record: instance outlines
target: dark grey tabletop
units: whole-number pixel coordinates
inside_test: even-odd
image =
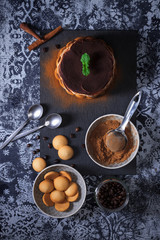
[[[18,28],[21,22],[31,23],[35,30],[42,35],[61,24],[65,29],[114,30],[137,30],[139,35],[137,45],[137,89],[143,91],[143,98],[138,110],[136,123],[140,136],[140,147],[137,157],[137,174],[132,176],[128,175],[118,177],[124,180],[130,191],[130,197],[129,204],[120,212],[107,215],[99,209],[94,200],[94,189],[103,176],[84,176],[87,186],[87,195],[85,203],[79,212],[70,218],[62,219],[53,219],[41,213],[35,205],[32,196],[32,190],[33,182],[37,174],[33,171],[31,164],[34,157],[33,151],[40,148],[40,140],[35,139],[39,133],[35,133],[17,141],[10,143],[5,149],[0,151],[0,219],[1,229],[0,233],[1,239],[14,240],[30,239],[85,240],[94,239],[123,240],[160,239],[160,209],[159,205],[160,193],[160,153],[159,149],[160,123],[159,119],[160,111],[160,10],[159,0],[143,1],[136,0],[126,1],[111,0],[95,1],[66,1],[60,0],[54,1],[24,1],[2,0],[0,4],[0,77],[0,138],[1,144],[26,118],[28,108],[34,103],[40,103],[40,50],[28,51],[27,46],[33,42],[34,38]],[[37,126],[38,122],[32,122],[26,128]],[[28,143],[32,144],[31,148],[27,148]]]

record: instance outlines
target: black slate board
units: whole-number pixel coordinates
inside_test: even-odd
[[[62,126],[55,130],[51,130],[44,127],[41,131],[41,141],[40,145],[41,149],[41,156],[47,155],[49,156],[47,162],[48,165],[53,164],[54,160],[58,158],[57,150],[48,148],[48,143],[52,141],[53,137],[59,134],[67,136],[69,140],[69,144],[74,148],[75,154],[72,160],[65,161],[61,161],[61,163],[70,165],[74,163],[76,164],[76,168],[82,175],[103,175],[136,174],[136,158],[131,163],[124,167],[116,170],[108,170],[100,167],[93,162],[88,156],[85,149],[81,146],[84,142],[86,132],[91,122],[101,115],[113,113],[123,115],[130,100],[136,92],[136,51],[137,31],[91,31],[86,30],[80,31],[64,30],[46,43],[41,46],[40,60],[41,68],[41,72],[40,79],[41,83],[40,92],[40,96],[41,104],[46,108],[45,116],[39,121],[43,124],[46,116],[52,112],[56,112],[62,115],[63,121]],[[79,36],[92,36],[103,39],[112,47],[116,59],[117,67],[117,71],[115,83],[106,95],[93,100],[80,100],[73,96],[68,95],[59,85],[58,81],[54,78],[55,61],[58,51],[55,45],[58,44],[62,47],[69,41]],[[46,73],[46,64],[51,67],[52,74],[50,78]],[[79,132],[75,133],[75,128],[79,126],[83,129]],[[48,141],[42,140],[43,136],[47,136],[49,137]],[[70,138],[70,133],[73,133],[77,136],[74,138]],[[43,51],[45,46],[48,51]],[[131,122],[135,122],[134,118]]]

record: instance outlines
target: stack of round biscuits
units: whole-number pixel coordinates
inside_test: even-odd
[[[64,171],[57,172],[53,171],[49,172],[44,175],[44,179],[39,185],[39,190],[44,194],[42,198],[44,204],[49,207],[55,206],[56,210],[61,212],[65,211],[69,208],[70,204],[70,202],[73,202],[77,200],[79,196],[79,192],[77,183],[73,182],[71,176],[68,172]]]

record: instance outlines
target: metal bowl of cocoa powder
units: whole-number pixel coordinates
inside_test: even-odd
[[[128,203],[129,201],[129,194],[128,189],[124,183],[124,182],[113,177],[102,181],[97,187],[95,190],[95,198],[98,206],[103,210],[109,213],[122,210]]]
[[[105,143],[105,138],[108,131],[115,129],[120,125],[123,119],[123,116],[115,114],[110,114],[99,117],[94,121],[93,121],[89,127],[86,133],[85,140],[86,151],[91,159],[93,161],[98,165],[104,168],[111,169],[115,169],[123,167],[131,162],[137,154],[139,146],[139,135],[137,130],[133,123],[130,121],[127,126],[125,130],[128,140],[126,145],[124,149],[118,152],[113,152],[109,149]]]

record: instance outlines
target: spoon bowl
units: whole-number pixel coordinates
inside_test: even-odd
[[[124,132],[120,131],[117,129],[113,130],[112,130],[108,132],[107,133],[105,137],[105,142],[109,149],[113,152],[118,152],[123,150],[127,144],[128,139],[126,134]]]
[[[59,127],[62,122],[62,118],[59,114],[55,113],[54,113],[52,114],[51,114],[48,116],[47,117],[45,120],[45,126],[51,129],[54,129]]]
[[[30,107],[28,113],[28,118],[31,120],[37,120],[41,118],[43,114],[43,107],[40,105],[34,105]]]

